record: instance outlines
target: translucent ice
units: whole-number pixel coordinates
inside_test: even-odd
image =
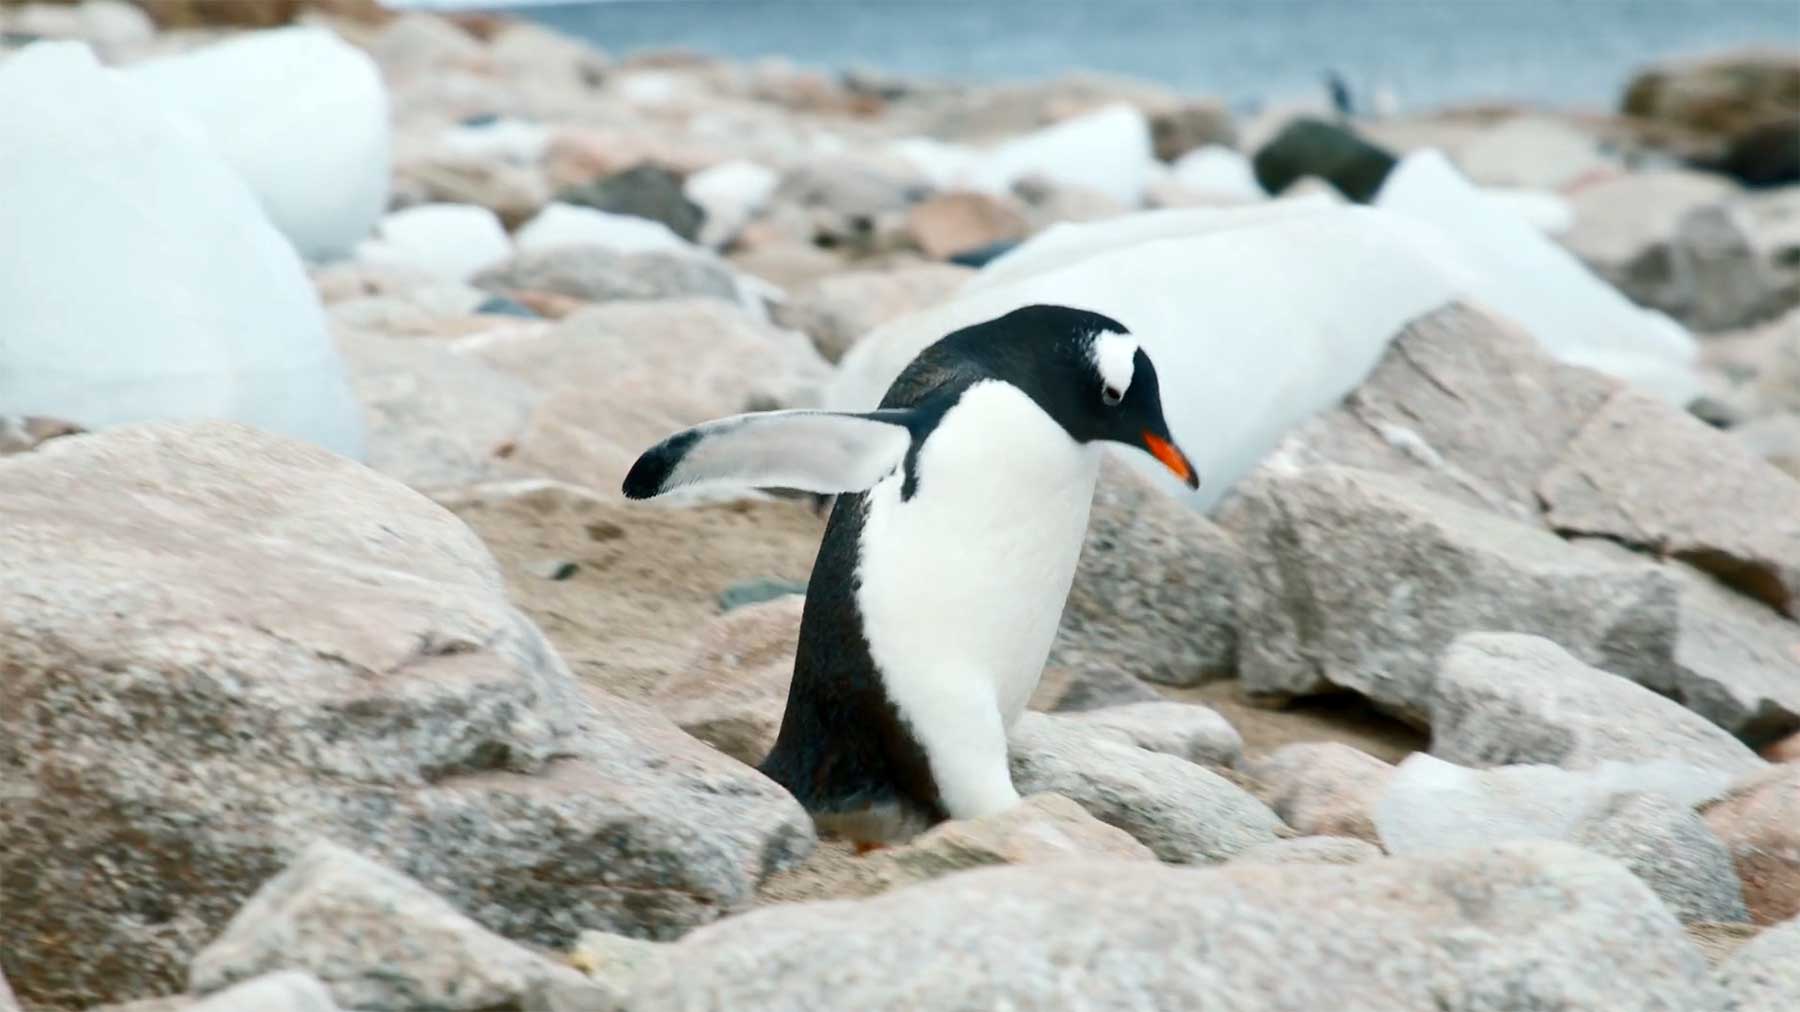
[[[315,294],[290,243],[270,224],[253,191],[196,129],[172,116],[151,93],[120,71],[101,68],[85,45],[40,42],[0,62],[0,188],[6,239],[0,245],[0,401],[4,412],[56,416],[90,427],[158,418],[225,418],[308,440],[349,456],[361,452],[360,408],[352,400]]]
[[[386,92],[374,62],[365,54],[323,29],[299,27],[249,33],[177,56],[137,64],[123,71],[140,87],[199,126],[216,149],[253,189],[271,220],[307,259],[319,260],[347,254],[370,230],[386,208],[389,188],[389,130]]]

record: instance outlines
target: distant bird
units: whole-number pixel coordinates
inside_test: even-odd
[[[677,433],[644,453],[625,478],[624,494],[638,500],[698,486],[782,487],[838,496],[810,579],[790,691],[776,745],[759,768],[797,797],[821,828],[867,846],[899,841],[941,820],[995,814],[1019,801],[1009,773],[1006,733],[1032,694],[1050,650],[1079,556],[1105,441],[1145,449],[1192,488],[1199,478],[1168,432],[1153,364],[1124,326],[1105,315],[1057,306],[1032,305],[949,334],[923,350],[896,379],[874,412],[781,411],[732,416]]]
[[[1340,121],[1347,121],[1353,114],[1354,110],[1352,96],[1348,82],[1338,70],[1333,69],[1326,72],[1326,83],[1334,109]]]

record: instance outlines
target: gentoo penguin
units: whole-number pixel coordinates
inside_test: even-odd
[[[1036,304],[949,334],[921,352],[892,384],[877,411],[858,414],[800,410],[749,414],[713,421],[675,434],[644,453],[625,478],[623,493],[636,500],[701,486],[775,487],[837,495],[808,586],[791,686],[777,742],[759,768],[796,796],[823,830],[869,846],[895,842],[944,819],[977,817],[1003,810],[1020,799],[1009,774],[1006,734],[1039,681],[1075,572],[1105,441],[1145,449],[1193,488],[1199,479],[1166,428],[1155,367],[1124,326],[1102,314]]]

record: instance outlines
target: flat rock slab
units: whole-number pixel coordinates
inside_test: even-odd
[[[1563,533],[1597,535],[1687,561],[1793,617],[1800,618],[1800,482],[1691,416],[1635,391],[1620,391],[1595,414],[1568,445],[1559,463],[1543,475],[1536,486],[1549,523]]]
[[[1458,854],[1344,866],[1243,864],[1204,870],[1115,862],[973,871],[869,900],[772,907],[697,931],[674,946],[668,961],[640,978],[632,994],[634,1009],[658,1010],[1091,1008],[1322,1009],[1370,1012],[1547,1008],[1617,1012],[1723,1010],[1727,1001],[1680,927],[1645,886],[1614,862],[1559,844],[1487,847]]]
[[[245,899],[317,837],[331,837],[424,883],[490,931],[554,946],[587,926],[669,936],[748,903],[759,881],[812,846],[811,823],[786,792],[632,704],[600,696],[593,707],[537,628],[508,602],[501,575],[481,541],[451,514],[389,478],[316,449],[230,425],[205,423],[129,427],[67,438],[0,463],[0,627],[0,831],[10,859],[34,873],[0,878],[0,947],[17,955],[15,985],[26,998],[75,1006],[178,989],[190,956],[212,940]]]
[[[1737,775],[1760,769],[1763,763],[1751,750],[1715,724],[1642,686],[1579,661],[1555,643],[1541,637],[1507,633],[1477,633],[1458,637],[1444,654],[1431,704],[1432,753],[1462,765],[1549,764],[1579,771],[1609,761],[1631,762],[1669,759]]]
[[[207,994],[276,971],[304,971],[325,984],[337,1005],[369,1012],[402,1012],[423,1008],[473,1012],[518,1003],[545,980],[579,978],[578,972],[485,930],[414,880],[341,846],[319,840],[278,875],[264,884],[232,919],[220,937],[197,955],[189,971],[192,990]]]
[[[1065,795],[1103,822],[1122,829],[1156,853],[1161,860],[1182,863],[1223,862],[1246,848],[1275,839],[1285,830],[1276,814],[1238,787],[1196,763],[1130,745],[1084,726],[1079,718],[1027,712],[1021,716],[1011,732],[1011,773],[1021,794],[1050,793]]]
[[[1538,526],[1512,520],[1430,492],[1396,475],[1332,466],[1298,469],[1264,466],[1227,506],[1222,521],[1256,562],[1240,596],[1241,627],[1240,679],[1248,692],[1279,697],[1317,693],[1336,687],[1352,689],[1404,719],[1425,723],[1442,652],[1463,633],[1497,629],[1532,633],[1552,639],[1584,661],[1638,680],[1667,677],[1675,652],[1677,588],[1650,563],[1621,564],[1578,549]]]

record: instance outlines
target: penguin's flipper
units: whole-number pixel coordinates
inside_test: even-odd
[[[652,498],[678,489],[711,486],[739,488],[784,488],[829,495],[867,490],[901,465],[910,446],[914,410],[890,409],[860,414],[805,410],[750,413],[711,421],[672,435],[647,451],[633,464],[623,484],[623,494],[632,499]]]

